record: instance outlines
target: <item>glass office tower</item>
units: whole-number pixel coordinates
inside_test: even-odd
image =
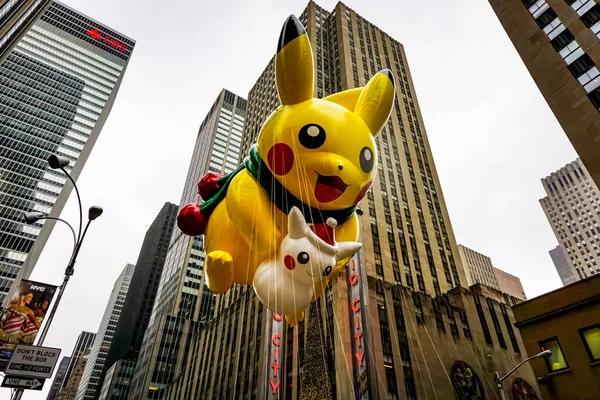
[[[25,225],[21,214],[25,211],[34,211],[59,215],[72,189],[63,173],[49,169],[46,159],[54,153],[70,159],[70,165],[66,168],[76,180],[95,143],[113,104],[134,46],[134,41],[58,2],[53,2],[16,45],[0,66],[0,303],[5,300],[14,281],[29,276],[54,226],[54,221],[40,221],[33,225]]]

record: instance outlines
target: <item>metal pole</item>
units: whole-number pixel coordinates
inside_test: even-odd
[[[65,275],[63,282],[60,287],[56,299],[52,308],[45,322],[44,327],[40,333],[37,341],[36,346],[41,346],[43,343],[49,329],[49,327],[53,319],[65,289],[70,277],[69,275]]]
[[[79,216],[80,216],[79,220],[78,241],[81,241],[81,235],[83,216],[83,211],[82,206],[81,199],[78,188],[74,180],[64,167],[59,168],[67,177],[71,182],[75,190],[78,203],[79,211]]]
[[[495,379],[500,396],[501,400],[506,400],[505,395],[503,389],[502,382],[500,378],[499,374],[496,370],[494,373]]]
[[[530,360],[542,357],[549,357],[552,353],[548,350],[544,350],[544,351],[528,358],[527,358],[521,362],[501,378],[497,371],[494,372],[494,377],[502,400],[505,400],[505,395],[504,395],[502,383],[515,371],[521,366]]]
[[[68,282],[74,271],[74,266],[83,240],[92,220],[88,220],[83,234],[77,243],[65,272],[63,282],[60,287],[56,299],[50,312],[44,322],[44,326],[37,339],[37,346],[41,346],[43,343],[57,310]],[[24,389],[17,389],[14,394],[13,400],[20,400],[24,392]]]

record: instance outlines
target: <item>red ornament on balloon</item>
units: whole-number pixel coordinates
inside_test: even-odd
[[[199,204],[189,204],[182,208],[177,218],[177,224],[180,230],[186,234],[190,236],[197,236],[203,234],[205,230],[207,222],[207,217],[201,213]]]
[[[198,192],[200,196],[201,196],[203,200],[207,200],[213,196],[219,190],[219,186],[218,182],[221,177],[221,175],[217,173],[213,172],[209,172],[202,178],[198,184]]]

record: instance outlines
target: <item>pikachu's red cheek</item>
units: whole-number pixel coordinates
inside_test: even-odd
[[[269,150],[267,160],[269,166],[273,173],[277,175],[284,175],[290,172],[293,166],[294,162],[294,155],[292,149],[288,145],[281,143],[276,144]]]

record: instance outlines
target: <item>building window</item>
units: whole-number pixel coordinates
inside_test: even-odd
[[[493,343],[491,335],[489,329],[483,310],[480,299],[478,294],[474,293],[473,292],[473,296],[476,307],[477,313],[479,317],[482,328],[486,342],[490,345],[493,345]]]
[[[600,88],[596,88],[596,89],[589,93],[588,96],[591,101],[596,108],[599,109],[600,109]]]
[[[549,8],[536,18],[536,22],[540,28],[544,28],[553,21],[557,18],[557,14],[555,12],[552,8]]]
[[[558,341],[556,337],[539,342],[540,347],[542,351],[549,350],[553,353],[549,358],[546,358],[546,362],[548,367],[551,372],[563,370],[568,368],[568,365],[566,359],[563,354],[562,350]]]
[[[491,299],[487,298],[487,302],[489,310],[492,320],[497,336],[500,347],[506,349],[506,345],[498,318],[495,309],[493,301]]]
[[[581,21],[589,28],[593,26],[595,24],[600,20],[600,4],[596,4],[584,14],[580,17]]]
[[[586,54],[582,54],[581,56],[568,65],[568,68],[575,78],[579,77],[589,70],[595,66],[593,60]]]
[[[503,316],[504,321],[506,326],[513,349],[516,353],[520,353],[520,351],[516,337],[514,333],[512,324],[510,321],[508,314],[508,307],[506,304],[502,304],[500,305]]]
[[[584,328],[579,331],[583,341],[586,349],[592,361],[600,361],[600,324],[596,324],[596,325]]]
[[[552,38],[551,43],[554,49],[558,52],[559,52],[564,48],[575,40],[575,39],[572,33],[567,29],[566,29],[558,35],[553,39]]]

